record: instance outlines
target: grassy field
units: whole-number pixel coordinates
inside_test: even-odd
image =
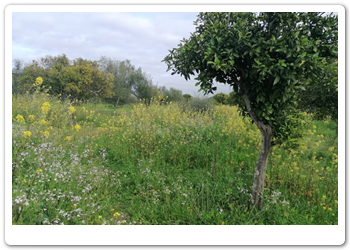
[[[274,146],[269,159],[264,196],[264,204],[262,210],[248,209],[255,164],[260,148],[260,133],[253,124],[239,116],[236,107],[216,106],[208,112],[196,112],[175,103],[164,105],[154,102],[149,106],[142,104],[119,107],[114,114],[112,105],[90,103],[72,107],[46,95],[33,95],[13,96],[12,183],[12,224],[77,224],[81,225],[100,224],[132,224],[175,225],[179,224],[242,225],[309,225],[329,225],[338,224],[338,146],[337,125],[331,121],[313,121],[310,115],[305,114],[304,136],[297,148],[287,149],[282,146]]]

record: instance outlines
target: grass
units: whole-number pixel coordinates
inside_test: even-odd
[[[54,98],[46,95],[37,94],[13,97],[13,159],[12,218],[13,224],[94,224],[211,225],[233,224],[238,225],[329,225],[338,224],[337,203],[338,172],[337,165],[337,125],[331,121],[313,121],[310,115],[305,115],[304,136],[298,148],[286,149],[282,146],[275,146],[269,158],[264,197],[264,204],[262,210],[248,209],[255,164],[260,148],[260,133],[249,121],[239,116],[236,107],[217,106],[206,112],[198,112],[184,109],[176,103],[164,105],[154,102],[149,106],[141,104],[120,107],[114,115],[114,106],[103,104],[86,104],[74,107],[74,112],[69,113],[68,108]]]

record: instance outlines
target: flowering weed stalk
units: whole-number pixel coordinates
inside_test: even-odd
[[[12,191],[13,213],[13,224],[63,224],[98,225],[111,224],[117,225],[132,224],[213,224],[219,225],[246,224],[337,224],[338,199],[337,192],[337,171],[338,161],[336,136],[337,132],[333,122],[313,121],[309,115],[305,116],[305,136],[298,147],[287,149],[283,145],[274,147],[269,161],[265,184],[265,202],[262,211],[248,209],[257,150],[261,145],[259,133],[250,122],[239,115],[236,108],[222,105],[203,112],[194,111],[179,103],[166,103],[155,100],[147,104],[141,103],[118,109],[118,115],[113,115],[114,108],[104,104],[91,104],[67,107],[53,97],[37,94],[23,95],[13,99],[13,187]]]

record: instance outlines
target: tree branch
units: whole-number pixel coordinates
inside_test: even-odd
[[[243,96],[242,97],[245,103],[245,105],[250,116],[254,122],[254,123],[258,125],[259,129],[260,129],[259,125],[257,124],[261,123],[257,117],[254,110],[253,110],[251,106],[251,102],[247,94],[245,93],[241,95]]]

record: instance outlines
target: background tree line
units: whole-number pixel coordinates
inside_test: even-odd
[[[57,56],[46,56],[34,61],[26,66],[23,61],[16,59],[13,62],[12,79],[12,90],[13,94],[23,94],[27,92],[32,93],[35,88],[34,83],[36,78],[40,76],[44,79],[44,86],[49,89],[49,93],[60,98],[61,100],[78,101],[86,101],[97,100],[112,103],[116,106],[119,104],[125,104],[135,102],[141,99],[148,101],[155,97],[165,98],[168,101],[180,101],[184,99],[182,91],[174,88],[167,89],[164,85],[160,87],[153,84],[151,76],[142,71],[141,67],[138,68],[131,64],[130,60],[118,61],[118,60],[103,56],[98,61],[94,61],[78,58],[71,60],[64,54]]]

